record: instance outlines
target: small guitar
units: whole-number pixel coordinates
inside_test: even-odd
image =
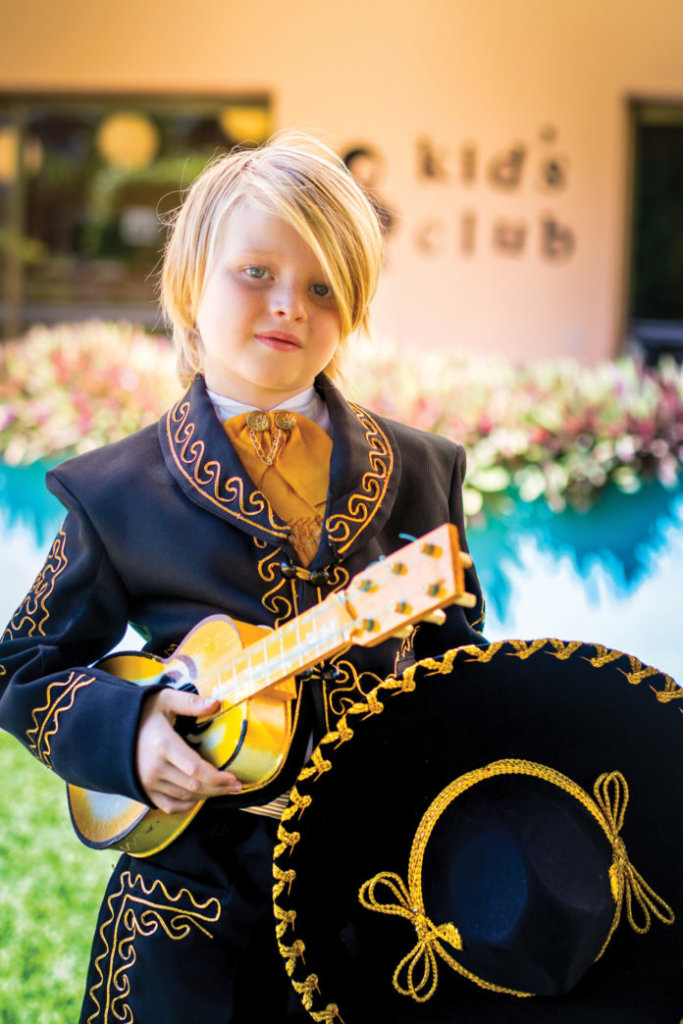
[[[191,630],[170,658],[162,659],[147,653],[118,653],[104,659],[98,666],[112,674],[143,686],[160,684],[197,691],[202,697],[221,700],[219,711],[197,721],[194,734],[187,738],[204,757],[219,768],[229,768],[244,784],[241,793],[258,790],[274,779],[286,759],[293,733],[293,707],[297,691],[295,676],[354,645],[370,646],[404,632],[416,621],[443,618],[442,608],[454,603],[472,608],[476,599],[465,591],[464,568],[472,564],[469,556],[460,551],[457,530],[452,524],[445,524],[372,565],[352,579],[347,587],[275,630],[238,623],[221,614],[208,617]],[[94,848],[116,847],[141,858],[165,848],[181,833],[205,802],[200,800],[190,811],[169,814],[120,795],[103,793],[67,785],[69,808],[76,832],[85,844]]]

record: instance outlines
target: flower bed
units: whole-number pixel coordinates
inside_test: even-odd
[[[465,497],[467,514],[474,515],[501,505],[511,493],[525,501],[543,499],[554,509],[589,506],[610,482],[626,492],[637,490],[643,479],[656,477],[666,486],[676,485],[683,461],[683,369],[672,362],[662,363],[656,372],[642,368],[630,358],[588,368],[564,359],[518,366],[497,358],[425,354],[411,360],[386,347],[359,344],[354,354],[349,394],[378,412],[460,441],[468,450],[468,473]],[[174,373],[174,356],[169,342],[126,324],[92,323],[33,329],[25,337],[0,347],[0,456],[11,465],[56,459],[110,442],[154,421],[181,392]]]
[[[542,498],[557,512],[568,505],[583,509],[596,501],[608,482],[627,493],[637,490],[644,479],[656,478],[669,488],[677,483],[683,461],[683,368],[671,361],[663,361],[656,372],[643,368],[630,357],[588,368],[572,360],[553,360],[516,366],[499,358],[425,355],[406,364],[392,350],[365,359],[364,383],[359,389],[359,399],[379,412],[460,441],[467,449],[468,468],[464,502],[469,516],[500,504],[511,494],[527,502]]]
[[[181,392],[174,374],[174,354],[167,339],[149,335],[129,324],[94,322],[79,324],[63,324],[51,329],[36,327],[21,339],[0,345],[0,457],[10,465],[26,464],[40,460],[53,460],[79,453],[120,438],[156,420]]]

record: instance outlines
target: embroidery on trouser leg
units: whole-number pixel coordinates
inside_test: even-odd
[[[158,878],[147,887],[139,874],[134,877],[129,870],[121,873],[119,889],[108,897],[106,918],[97,933],[104,949],[96,958],[94,965],[98,981],[89,989],[88,998],[96,1005],[87,1019],[87,1024],[106,1024],[123,1021],[127,1024],[134,1024],[134,1016],[129,1006],[130,982],[128,975],[136,960],[135,940],[154,936],[161,929],[170,940],[181,941],[197,930],[212,938],[212,933],[207,926],[218,921],[222,912],[218,898],[210,898],[203,902],[196,900],[187,888],[182,888],[173,896]]]

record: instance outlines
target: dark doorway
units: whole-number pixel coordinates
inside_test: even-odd
[[[683,104],[654,104],[634,103],[632,107],[633,121],[633,183],[632,238],[628,319],[628,331],[631,339],[643,353],[648,363],[654,363],[667,352],[683,359]]]

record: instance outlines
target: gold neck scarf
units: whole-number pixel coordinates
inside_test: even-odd
[[[303,566],[309,565],[318,549],[327,497],[332,440],[322,428],[304,416],[285,410],[276,410],[270,413],[257,411],[239,415],[224,422],[224,428],[253,484],[263,493],[275,512],[291,529],[291,542]]]

